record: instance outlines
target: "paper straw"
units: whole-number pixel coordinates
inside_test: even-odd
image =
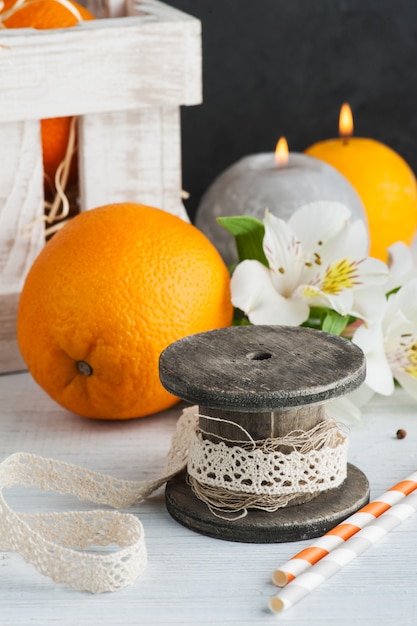
[[[411,493],[417,488],[417,470],[404,480],[396,484],[375,500],[365,506],[328,532],[310,546],[298,553],[273,573],[272,580],[279,587],[283,587],[335,549],[396,504]]]
[[[269,606],[272,611],[277,613],[287,609],[296,603],[371,546],[411,515],[417,510],[417,493],[413,493],[404,498],[400,503],[392,506],[389,510],[345,542],[341,547],[335,549],[295,580],[289,584],[276,596],[269,601]]]

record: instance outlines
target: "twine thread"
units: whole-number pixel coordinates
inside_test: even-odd
[[[294,430],[282,437],[255,441],[248,432],[238,424],[219,418],[202,415],[205,419],[231,424],[243,431],[246,440],[230,440],[216,434],[208,433],[200,428],[191,437],[191,445],[188,463],[188,481],[195,495],[206,504],[215,516],[226,519],[239,519],[247,515],[249,508],[274,512],[296,500],[300,504],[324,491],[338,486],[346,479],[348,439],[342,434],[333,418],[328,417],[309,430]],[[207,439],[207,435],[216,438],[218,442]]]

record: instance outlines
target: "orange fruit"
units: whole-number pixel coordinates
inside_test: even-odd
[[[357,137],[351,137],[344,139],[331,139],[317,143],[307,149],[306,154],[324,161],[331,165],[344,175],[356,190],[366,210],[370,240],[370,255],[387,262],[387,248],[398,241],[402,241],[410,246],[413,241],[417,226],[417,185],[415,176],[411,169],[401,156],[384,144],[372,139]]]
[[[23,3],[19,6],[14,7],[14,0],[6,0],[0,15],[0,23],[7,28],[25,28],[46,29],[72,27],[82,21],[95,19],[93,15],[83,7],[73,0],[66,0],[65,4],[57,0],[32,0]],[[44,171],[47,178],[53,182],[57,168],[64,159],[69,139],[71,117],[61,117],[41,121],[41,127]],[[72,12],[67,4],[73,7]]]
[[[111,419],[125,419],[144,416],[167,408],[178,401],[160,384],[158,366],[160,353],[172,342],[190,334],[231,325],[233,309],[230,296],[229,273],[218,252],[201,231],[177,217],[155,208],[133,203],[120,203],[89,210],[74,217],[47,243],[31,267],[22,290],[18,309],[17,332],[19,347],[29,370],[39,385],[56,401],[67,409],[85,417]]]
[[[54,184],[55,174],[60,164],[65,158],[70,132],[71,117],[60,117],[56,118],[50,118],[41,120],[41,130],[44,173],[49,184],[53,190]],[[73,182],[76,178],[77,167],[74,154],[71,162],[70,179]]]
[[[95,19],[93,15],[85,8],[73,0],[65,0],[65,3],[55,0],[27,0],[14,9],[15,2],[6,2],[1,12],[5,14],[11,12],[2,20],[3,26],[10,28],[24,28],[49,29],[75,26],[77,24],[82,21]],[[72,5],[72,10],[67,6]]]

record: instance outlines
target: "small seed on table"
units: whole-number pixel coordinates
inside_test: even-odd
[[[407,434],[406,430],[402,429],[398,429],[396,435],[398,440],[399,439],[403,439],[405,438]]]

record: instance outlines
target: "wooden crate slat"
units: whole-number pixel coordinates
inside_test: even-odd
[[[44,244],[44,223],[37,220],[43,215],[43,176],[39,121],[28,121],[0,124],[0,208],[0,294],[19,289],[30,266]]]
[[[2,166],[0,173],[0,373],[16,371],[25,367],[18,350],[15,327],[20,290],[28,270],[44,245],[44,210],[42,161],[39,120],[50,117],[79,116],[78,144],[80,185],[80,203],[83,211],[110,202],[127,201],[147,203],[188,219],[181,198],[180,106],[198,104],[202,101],[201,24],[198,20],[155,0],[83,0],[97,17],[113,16],[83,23],[74,28],[53,30],[13,29],[0,31],[0,155]],[[127,17],[116,17],[124,9]]]
[[[200,21],[190,18],[179,21],[157,21],[151,17],[138,16],[85,22],[73,28],[52,30],[6,29],[0,32],[0,122],[27,119],[39,119],[58,116],[137,109],[144,106],[164,106],[201,103],[201,56]]]
[[[181,185],[180,128],[179,108],[143,108],[136,111],[128,111],[85,115],[79,119],[80,137],[80,147],[79,151],[82,210],[90,209],[108,203],[125,201],[138,202],[162,208],[185,219],[188,219],[180,197]]]
[[[163,194],[161,206],[167,210],[187,220],[189,219],[178,191],[182,189],[181,144],[180,121],[180,108],[168,108],[166,107],[160,110],[161,116],[161,148],[161,161],[160,166],[162,173],[163,181]]]
[[[16,320],[17,310],[20,292],[12,292],[8,294],[0,294],[0,374],[8,372],[20,371],[27,369],[19,351],[16,336]]]

